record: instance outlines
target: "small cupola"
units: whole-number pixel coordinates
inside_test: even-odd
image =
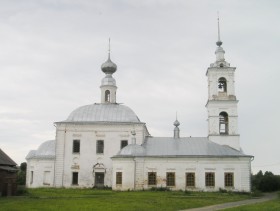
[[[116,72],[117,68],[117,65],[111,61],[110,56],[110,38],[109,41],[109,47],[108,58],[106,62],[101,65],[101,70],[107,75],[102,79],[100,89],[101,87],[101,103],[116,103],[116,89],[117,91],[116,81],[113,77],[112,74]]]
[[[176,119],[173,125],[175,126],[174,131],[174,139],[176,139],[180,138],[180,131],[179,127],[180,123],[177,119],[177,116]]]

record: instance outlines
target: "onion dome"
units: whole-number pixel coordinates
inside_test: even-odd
[[[173,125],[176,127],[178,127],[180,124],[180,122],[176,119]]]
[[[114,74],[112,73],[116,72],[117,68],[117,65],[111,61],[110,57],[110,53],[109,52],[108,59],[105,63],[104,62],[101,66],[102,71],[106,74]]]

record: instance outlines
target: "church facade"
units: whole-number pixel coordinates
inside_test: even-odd
[[[117,85],[112,75],[116,72],[117,66],[110,60],[110,52],[108,59],[101,67],[105,75],[101,83],[101,102],[89,105],[82,106],[73,111],[66,120],[55,123],[56,129],[56,139],[42,143],[37,150],[31,150],[27,156],[27,176],[26,185],[31,188],[38,187],[65,187],[69,188],[100,187],[108,186],[115,190],[140,190],[155,187],[166,187],[172,190],[217,191],[221,188],[233,191],[250,191],[251,160],[252,156],[244,154],[240,146],[238,128],[238,114],[237,110],[238,102],[235,95],[234,84],[234,78],[235,68],[225,61],[222,43],[219,38],[217,43],[216,60],[207,70],[208,86],[208,98],[206,106],[208,113],[208,137],[180,137],[179,120],[174,121],[174,135],[170,137],[154,137],[150,135],[145,123],[140,121],[136,114],[129,107],[117,103],[116,98]]]

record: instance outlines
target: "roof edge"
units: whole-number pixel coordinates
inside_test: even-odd
[[[124,124],[122,125],[129,124],[140,124],[144,125],[147,123],[143,122],[119,122],[103,121],[65,121],[67,120],[64,121],[54,122],[54,124],[65,124],[63,123],[68,124]]]
[[[137,156],[131,155],[116,155],[111,157],[112,158],[122,158],[137,157],[141,157],[158,158],[232,158],[245,157],[252,158],[255,156],[249,155],[219,155],[221,156],[215,155],[141,155]]]

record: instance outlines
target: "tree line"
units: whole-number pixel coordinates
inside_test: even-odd
[[[252,176],[252,181],[251,179],[252,185],[252,190],[258,190],[264,192],[268,192],[280,190],[280,175],[274,175],[272,172],[268,171],[267,171],[263,174],[264,173],[260,170],[257,174],[253,175]]]

